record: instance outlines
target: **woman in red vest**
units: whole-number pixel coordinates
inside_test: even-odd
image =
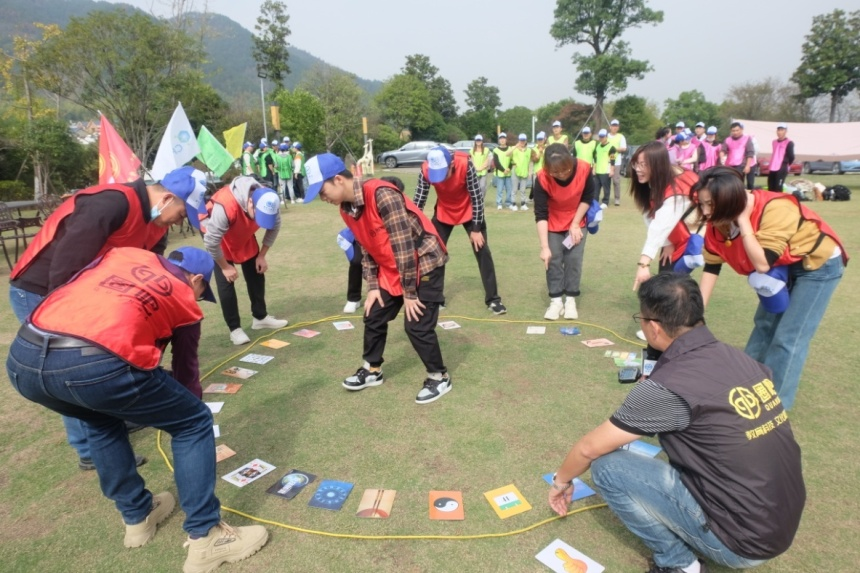
[[[426,368],[427,376],[415,400],[419,404],[431,403],[451,390],[451,378],[444,364],[436,332],[439,309],[444,302],[444,274],[448,256],[444,245],[433,225],[415,204],[391,183],[375,179],[360,183],[339,158],[329,152],[313,157],[306,165],[309,184],[304,202],[310,202],[319,194],[322,200],[339,207],[341,216],[362,248],[364,277],[368,284],[368,291],[364,307],[364,364],[351,376],[344,380],[343,385],[347,390],[356,391],[383,384],[382,364],[389,324],[404,307],[406,334]]]
[[[705,265],[701,288],[705,303],[709,301],[723,262],[740,274],[754,276],[769,273],[775,268],[787,267],[787,284],[765,287],[772,291],[764,293],[759,289],[760,296],[779,292],[781,288],[788,291],[787,307],[775,309],[763,299],[754,315],[754,328],[744,350],[748,355],[771,368],[775,385],[785,408],[792,408],[811,339],[821,321],[830,299],[843,274],[848,257],[838,236],[818,215],[798,202],[792,195],[759,190],[750,192],[745,189],[741,174],[729,167],[715,167],[702,175],[702,179],[697,186],[699,210],[707,222],[704,257]]]
[[[586,235],[584,230],[586,223],[586,213],[596,193],[590,166],[587,162],[574,158],[564,144],[556,143],[546,147],[543,167],[538,173],[533,187],[535,215],[540,246],[540,259],[544,261],[550,304],[543,318],[556,321],[563,314],[565,319],[577,319],[578,315],[575,298],[580,295],[580,282]],[[562,295],[567,298],[562,302]]]

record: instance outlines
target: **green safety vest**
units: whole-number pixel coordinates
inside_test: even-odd
[[[610,169],[610,150],[614,149],[614,146],[610,143],[603,145],[598,143],[596,147],[594,166],[594,174],[608,174]]]
[[[512,161],[515,167],[514,171],[517,177],[520,178],[528,177],[529,171],[529,167],[531,163],[531,149],[527,147],[521,149],[516,146],[513,148]]]
[[[511,149],[509,147],[503,150],[498,147],[493,150],[497,166],[501,167],[501,169],[496,169],[495,174],[498,177],[506,177],[504,171],[510,168],[511,156],[506,153]]]
[[[616,151],[616,159],[615,164],[620,166],[620,148],[621,140],[623,136],[619,131],[616,135],[608,135],[607,139],[610,144],[615,147]]]
[[[483,153],[476,153],[474,146],[469,152],[469,154],[475,167],[477,171],[477,175],[481,177],[487,174],[488,169],[481,170],[477,170],[477,167],[486,163],[489,153],[489,149],[485,147],[482,149]]]
[[[569,138],[567,134],[562,134],[556,139],[554,135],[549,135],[547,139],[547,145],[558,143],[564,144],[569,148]]]
[[[243,175],[254,175],[256,168],[256,160],[251,153],[246,151],[247,152],[243,152],[242,159],[243,170],[242,171]]]
[[[543,168],[545,155],[545,151],[546,147],[541,148],[535,145],[534,151],[538,154],[538,159],[535,163],[535,167],[534,169],[536,173]]]
[[[266,165],[266,158],[272,151],[268,149],[264,152],[260,153],[258,159],[258,163],[259,175],[264,178],[268,176],[268,169]]]
[[[280,179],[291,179],[293,174],[293,157],[287,152],[283,154],[279,153],[274,156],[275,167]]]
[[[593,165],[594,161],[594,152],[597,145],[597,142],[593,139],[586,143],[579,139],[577,139],[574,144],[575,153],[576,157],[585,161],[590,165]]]

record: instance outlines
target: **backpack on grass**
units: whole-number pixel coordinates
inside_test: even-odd
[[[823,192],[823,197],[825,200],[840,201],[849,201],[851,197],[851,190],[842,185],[835,185],[828,188]]]

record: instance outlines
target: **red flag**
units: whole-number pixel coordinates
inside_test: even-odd
[[[105,116],[101,114],[100,119],[99,154],[99,184],[124,183],[136,180],[140,177],[138,172],[141,162],[122,139],[115,129],[108,121]]]

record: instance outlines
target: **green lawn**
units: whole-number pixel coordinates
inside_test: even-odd
[[[362,330],[359,317],[352,317],[357,330],[337,332],[330,323],[345,303],[347,264],[334,239],[342,223],[334,207],[320,203],[291,206],[284,214],[282,234],[271,253],[267,287],[270,313],[290,319],[291,326],[274,336],[291,343],[284,349],[232,346],[218,308],[205,304],[201,361],[208,382],[235,381],[217,373],[248,350],[276,356],[235,395],[206,397],[227,402],[216,418],[223,436],[216,442],[229,445],[238,455],[218,464],[219,477],[257,457],[278,466],[275,472],[241,489],[218,479],[217,493],[225,506],[269,521],[322,532],[361,536],[470,536],[518,531],[551,517],[541,474],[555,469],[574,441],[612,413],[629,389],[615,382],[616,369],[601,349],[588,349],[579,340],[608,336],[619,350],[638,351],[631,314],[639,309],[631,288],[645,228],[626,195],[622,207],[609,207],[599,233],[587,239],[580,311],[582,337],[561,337],[558,324],[541,320],[548,302],[532,212],[495,211],[493,196],[487,216],[500,289],[510,314],[496,319],[484,306],[480,278],[464,232],[457,229],[450,239],[446,315],[462,325],[462,329],[439,332],[443,353],[453,377],[453,392],[430,406],[413,403],[424,373],[398,321],[392,324],[386,358],[386,384],[357,393],[345,392],[339,382],[360,365]],[[153,542],[139,550],[123,549],[121,518],[100,492],[95,472],[79,472],[58,416],[24,400],[5,381],[0,384],[0,570],[20,572],[178,572],[184,559],[181,511],[168,519]],[[860,439],[848,423],[860,405],[856,381],[860,279],[851,264],[813,343],[791,421],[803,450],[808,502],[793,548],[758,572],[852,571],[860,559],[856,538],[860,508],[857,499]],[[270,526],[271,541],[255,558],[220,569],[237,572],[300,571],[416,572],[423,571],[547,571],[533,556],[558,537],[615,572],[645,571],[648,552],[605,508],[587,511],[510,536],[482,539],[342,539]],[[719,338],[742,348],[750,329],[757,299],[744,280],[728,270],[722,275],[707,314],[708,324]],[[293,467],[356,485],[342,512],[331,512],[306,506],[316,485],[289,502],[265,493],[265,489]],[[850,254],[860,254],[860,195],[848,203],[810,203],[841,235]],[[148,429],[131,436],[136,449],[151,459],[140,471],[153,491],[175,490],[172,477],[157,448],[155,430]],[[497,518],[482,493],[510,483],[515,484],[534,508],[504,521]],[[363,490],[371,487],[398,490],[391,519],[362,521],[354,515]],[[447,522],[428,520],[428,490],[462,490],[467,520]],[[17,327],[7,302],[0,303],[0,345],[7,350]],[[813,176],[812,181],[840,182],[860,191],[860,176]],[[290,334],[299,322],[323,333],[309,340]],[[199,244],[199,239],[171,234],[171,245]],[[527,325],[547,325],[545,336],[525,335]],[[246,329],[250,324],[249,303],[240,295]],[[577,509],[601,502],[593,496],[573,505]],[[228,513],[225,520],[240,526],[250,521]],[[410,195],[416,175],[402,174]]]

